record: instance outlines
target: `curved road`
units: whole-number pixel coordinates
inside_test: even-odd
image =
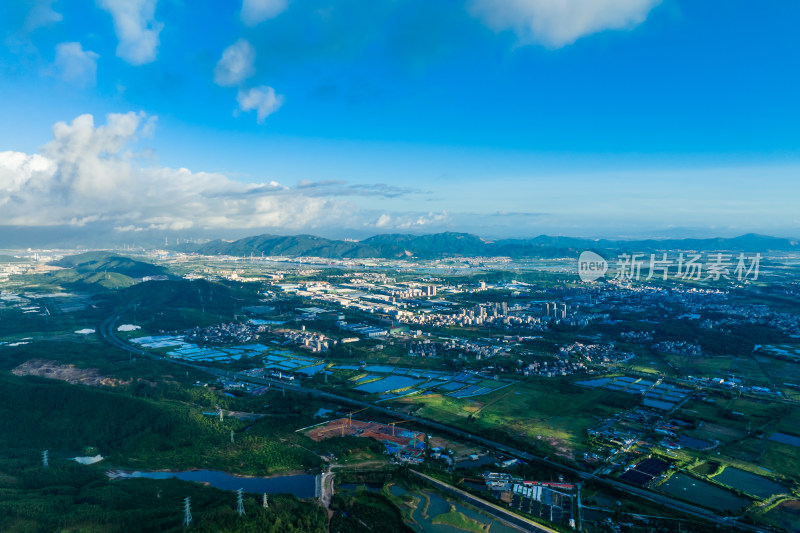
[[[725,529],[734,527],[744,531],[763,532],[767,530],[730,518],[720,517],[708,510],[649,491],[576,469],[485,438],[465,431],[414,415],[402,414],[406,418],[422,426],[473,442],[481,445],[527,461],[540,463],[555,469],[567,472],[579,478],[608,486],[620,491],[634,494],[640,497],[690,515],[710,521]],[[276,385],[295,392],[310,394],[311,396],[329,400],[335,403],[358,407],[364,407],[391,416],[398,416],[392,409],[371,403],[310,388],[265,378],[259,378],[239,372],[232,372],[162,357],[129,345],[117,337],[114,332],[114,326],[120,317],[108,317],[99,330],[101,337],[118,348],[140,356],[161,360],[193,368],[210,374],[259,385]]]

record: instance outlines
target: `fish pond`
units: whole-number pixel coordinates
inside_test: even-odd
[[[354,389],[370,393],[386,392],[394,390],[407,388],[419,383],[418,379],[407,377],[405,376],[391,375],[385,378],[358,386],[354,387]]]
[[[765,477],[732,467],[727,467],[719,474],[713,478],[716,481],[748,494],[761,498],[767,498],[775,494],[781,494],[789,491],[785,487]]]
[[[660,491],[673,495],[683,500],[705,507],[721,511],[735,511],[750,504],[750,500],[739,496],[730,491],[684,474],[675,474],[663,484],[658,487]]]

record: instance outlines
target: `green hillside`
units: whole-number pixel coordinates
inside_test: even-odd
[[[162,267],[111,253],[99,251],[86,253],[65,257],[49,264],[62,268],[49,273],[27,275],[26,280],[30,286],[37,286],[41,288],[55,288],[60,287],[68,289],[86,292],[93,292],[122,289],[132,286],[140,282],[142,278],[149,276],[167,276],[170,272]]]

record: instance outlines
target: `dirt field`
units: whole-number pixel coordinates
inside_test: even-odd
[[[424,433],[415,432],[398,427],[372,422],[365,422],[353,419],[352,421],[347,418],[341,418],[309,429],[305,434],[311,439],[318,441],[338,436],[348,436],[369,437],[384,443],[391,442],[402,448],[415,448],[424,447],[425,437]]]
[[[478,447],[453,441],[439,437],[431,437],[429,441],[429,446],[433,448],[440,448],[452,450],[457,460],[467,457],[472,454],[477,454],[482,450]]]
[[[12,373],[19,376],[25,376],[29,375],[64,381],[73,384],[81,384],[91,386],[114,386],[127,383],[117,379],[109,378],[103,375],[95,368],[78,368],[73,365],[61,363],[57,361],[53,361],[40,359],[36,359],[27,361],[13,369]]]

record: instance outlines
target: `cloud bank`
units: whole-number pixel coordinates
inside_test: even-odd
[[[381,184],[351,185],[342,181],[302,182],[295,187],[287,187],[274,181],[243,183],[219,174],[148,165],[132,148],[137,139],[151,135],[157,120],[142,113],[129,112],[124,114],[108,114],[105,124],[96,125],[93,115],[82,115],[69,122],[58,122],[53,127],[53,139],[34,154],[11,151],[0,152],[0,225],[24,227],[59,226],[113,227],[117,232],[251,229],[255,231],[270,228],[291,231],[331,226],[350,227],[376,226],[373,214],[360,212],[347,198],[359,196],[393,198],[416,191]],[[393,214],[396,225],[384,220],[380,227],[407,225],[408,220]]]

